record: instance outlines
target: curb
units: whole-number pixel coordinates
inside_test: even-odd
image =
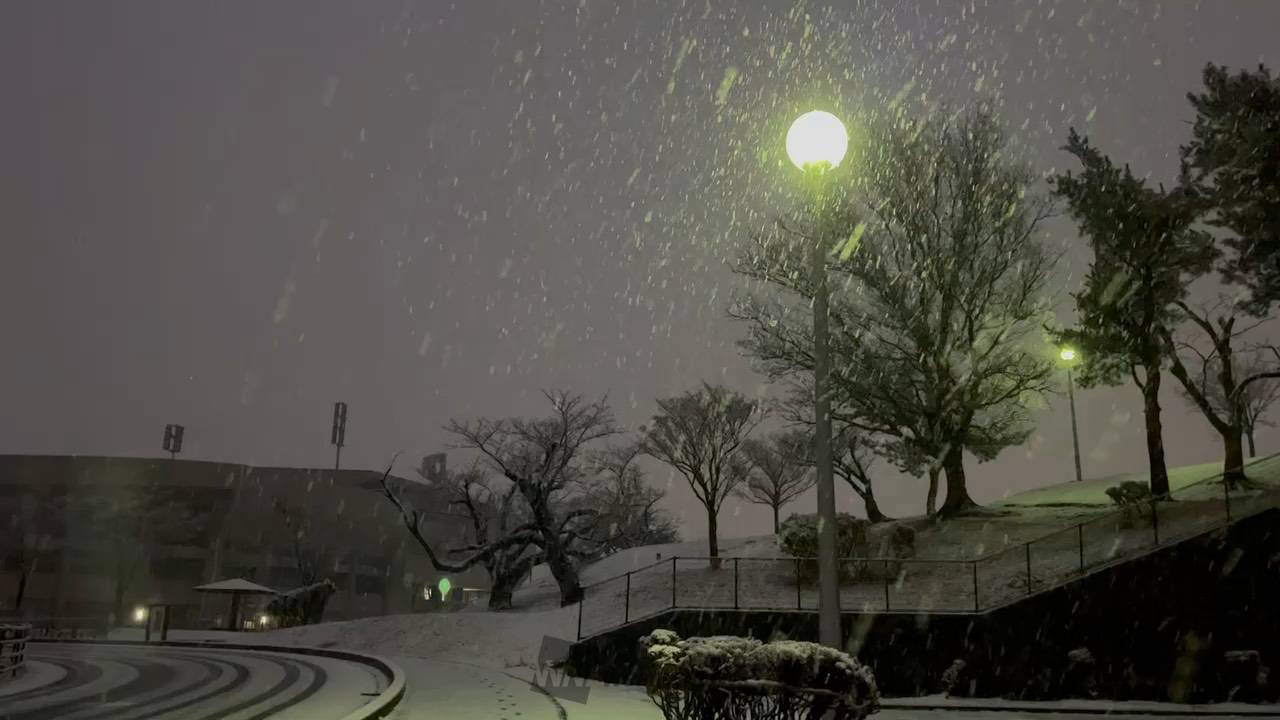
[[[373,720],[383,717],[392,711],[403,698],[406,688],[405,674],[399,666],[378,656],[342,650],[301,646],[256,645],[252,644],[202,641],[169,641],[151,642],[131,640],[47,639],[32,639],[27,642],[37,644],[68,644],[190,648],[241,650],[324,657],[363,664],[381,672],[388,680],[387,688],[368,702],[342,718],[342,720]]]
[[[880,704],[881,709],[921,711],[942,711],[955,713],[972,712],[1012,712],[1036,714],[1072,714],[1176,717],[1280,717],[1280,706],[1235,706],[1229,709],[1210,705],[1180,705],[1152,703],[1147,707],[1135,707],[1122,703],[1097,702],[1096,706],[1081,704],[1056,706],[1050,703],[1021,702],[997,703],[976,702],[972,703],[904,702],[883,699]]]

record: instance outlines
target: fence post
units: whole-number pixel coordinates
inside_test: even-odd
[[[1027,542],[1025,545],[1026,569],[1027,592],[1028,596],[1032,594],[1032,582],[1031,559],[1031,543]]]
[[[579,600],[579,608],[577,622],[577,635],[576,640],[580,641],[582,637],[581,632],[583,610],[583,606],[585,599],[585,590],[583,590]]]
[[[1159,544],[1159,535],[1158,508],[1157,499],[1153,498],[1151,502],[1153,536],[1154,544],[1158,546]]]
[[[676,566],[677,556],[672,556],[672,584],[671,605],[672,609],[677,607],[676,601],[677,595],[676,596],[677,581]]]
[[[1078,536],[1079,565],[1082,575],[1085,569],[1084,552],[1083,523],[1077,524]]]
[[[889,575],[889,561],[885,559],[884,564],[883,580],[884,602],[885,612],[890,612],[890,598]]]
[[[629,602],[631,582],[631,577],[632,573],[630,571],[626,573],[625,580],[624,614],[624,625],[629,621]]]
[[[794,561],[795,571],[796,599],[796,607],[798,611],[802,608],[801,583],[801,575],[800,570],[801,560],[797,557]]]
[[[734,605],[734,610],[739,609],[739,557],[734,557],[733,589]]]
[[[974,605],[974,611],[977,612],[980,610],[979,595],[978,570],[978,564],[977,560],[971,561],[973,585]]]

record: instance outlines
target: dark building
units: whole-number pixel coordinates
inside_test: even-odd
[[[326,619],[336,620],[440,608],[438,582],[447,575],[455,597],[482,595],[489,581],[480,567],[457,575],[436,572],[379,489],[380,474],[371,471],[256,467],[235,464],[165,459],[0,455],[0,615],[100,618],[120,612],[128,622],[137,609],[150,603],[173,604],[172,619],[176,627],[213,627],[225,622],[226,598],[193,592],[193,586],[239,576],[280,591],[328,578],[339,588],[326,609]],[[469,519],[451,512],[440,494],[424,483],[396,478],[393,486],[424,515],[425,533],[439,549],[468,538]]]

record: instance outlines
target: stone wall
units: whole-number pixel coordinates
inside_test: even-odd
[[[1133,561],[1093,572],[1075,583],[1043,593],[1011,606],[976,615],[845,614],[843,621],[848,649],[873,668],[884,693],[893,697],[940,692],[942,675],[957,658],[966,662],[961,691],[979,696],[1043,699],[1067,696],[1068,652],[1085,646],[1095,658],[1096,689],[1101,697],[1206,702],[1224,700],[1229,692],[1223,653],[1239,650],[1259,650],[1263,664],[1280,664],[1280,511],[1271,510],[1216,532],[1179,543]],[[637,638],[658,627],[673,629],[682,636],[725,634],[748,635],[767,640],[783,637],[806,640],[817,639],[816,612],[672,611],[576,644],[569,655],[570,670],[609,682],[640,683],[635,652]],[[1264,695],[1276,693],[1274,680]]]

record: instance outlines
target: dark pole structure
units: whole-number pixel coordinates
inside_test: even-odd
[[[175,424],[167,424],[165,428],[163,444],[163,449],[170,454],[171,460],[176,458],[176,454],[181,452],[185,430],[184,426]]]
[[[1075,402],[1074,404],[1073,376],[1070,366],[1067,369],[1068,391],[1072,429],[1072,433],[1075,468],[1075,478],[1077,482],[1082,481],[1081,459],[1079,446]]]
[[[331,433],[331,442],[335,447],[335,471],[340,470],[340,462],[341,450],[345,443],[345,433],[347,418],[347,403],[339,401],[335,403],[334,407],[332,428]]]

